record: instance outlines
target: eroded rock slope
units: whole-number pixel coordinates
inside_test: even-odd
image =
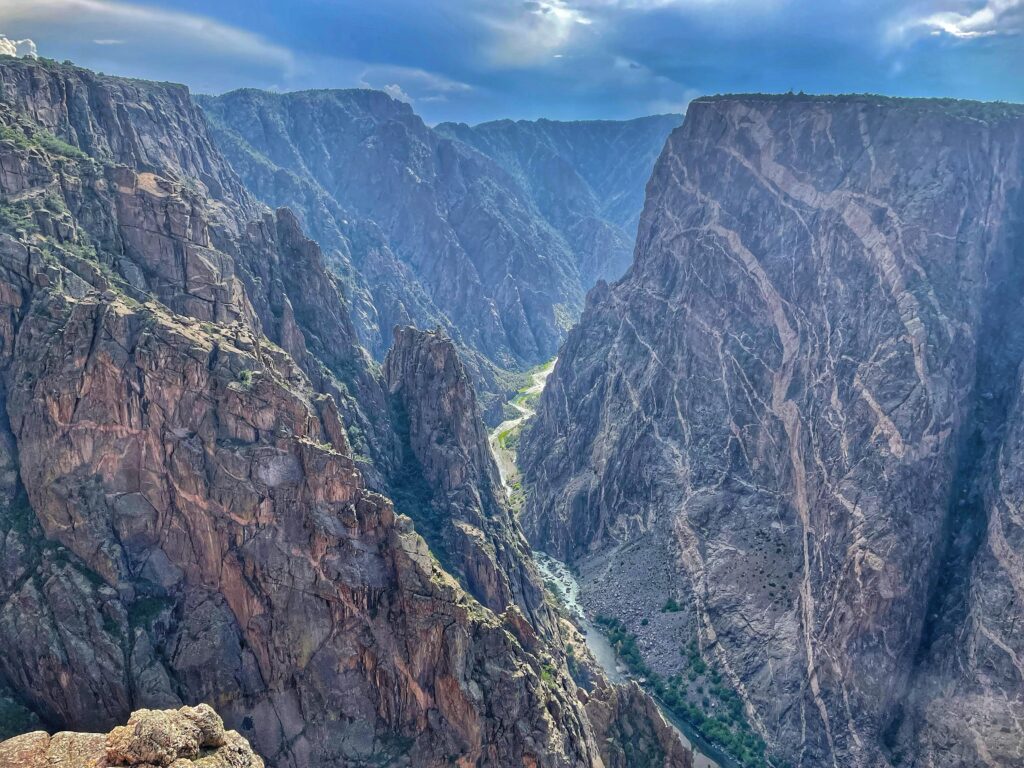
[[[328,218],[337,227],[343,212],[374,222],[391,250],[405,267],[392,266],[392,275],[384,284],[402,306],[378,322],[370,348],[388,348],[392,326],[445,318],[448,332],[504,368],[540,362],[553,356],[572,318],[579,312],[583,291],[573,256],[565,241],[541,218],[527,192],[489,158],[428,128],[409,106],[375,90],[317,91],[281,94],[244,90],[201,100],[245,179],[253,175],[256,192],[276,205],[282,194],[277,177],[296,177],[338,209]],[[264,181],[268,164],[274,168],[273,184]],[[354,254],[355,268],[361,269],[366,257]],[[372,304],[383,307],[390,304],[375,296]]]
[[[435,130],[464,142],[494,159],[528,190],[542,215],[564,238],[574,252],[583,285],[588,289],[600,279],[615,280],[623,274],[631,262],[639,217],[644,201],[644,189],[669,133],[681,123],[681,115],[660,115],[625,121],[494,121],[473,126],[443,122]]]

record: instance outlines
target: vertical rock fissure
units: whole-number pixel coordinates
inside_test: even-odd
[[[1005,436],[1006,425],[1017,397],[1021,363],[1024,359],[1024,235],[1024,222],[1018,221],[1010,236],[1007,251],[1010,257],[991,260],[977,341],[974,377],[966,419],[961,431],[946,518],[936,560],[936,571],[932,579],[920,642],[915,660],[915,670],[938,659],[946,650],[954,651],[954,634],[967,617],[972,566],[989,526],[988,503],[997,489],[996,467]],[[897,712],[884,735],[885,746],[893,748],[903,720],[903,712]],[[1009,210],[1021,210],[1024,196],[1018,193]]]

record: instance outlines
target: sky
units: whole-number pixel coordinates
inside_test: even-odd
[[[294,0],[273,2],[266,0],[0,0],[0,52],[24,54],[35,47],[41,55],[112,74],[183,82],[199,93],[218,93],[244,86],[286,91],[313,88],[374,87],[410,103],[430,123],[452,120],[474,123],[497,118],[616,119],[680,111],[696,96],[724,92],[856,92],[1024,101],[1024,0]]]

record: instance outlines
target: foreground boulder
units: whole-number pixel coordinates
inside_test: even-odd
[[[117,726],[108,734],[63,732],[52,735],[42,731],[32,732],[0,742],[0,768],[99,768],[119,766],[132,766],[188,768],[193,766],[205,768],[263,768],[264,762],[253,751],[247,741],[235,731],[225,730],[222,720],[210,706],[203,704],[196,707],[183,707],[178,710],[140,710],[133,713],[125,726]]]

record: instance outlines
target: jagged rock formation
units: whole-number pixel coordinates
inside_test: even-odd
[[[217,97],[198,97],[212,121],[217,141],[252,193],[267,204],[295,209],[309,233],[324,247],[330,265],[342,277],[360,340],[378,360],[384,359],[394,326],[441,327],[454,341],[479,393],[487,423],[496,424],[515,381],[507,372],[551,358],[579,307],[583,291],[601,277],[618,277],[629,263],[645,182],[668,133],[680,119],[669,115],[626,122],[538,123],[494,123],[473,127],[451,124],[428,129],[406,104],[374,91],[320,91],[280,95],[246,89]]]
[[[509,508],[476,401],[474,390],[451,341],[437,332],[426,332],[407,327],[395,329],[395,342],[385,361],[384,375],[394,402],[396,429],[404,436],[405,460],[403,489],[423,488],[423,499],[409,499],[409,513],[447,568],[462,577],[471,593],[485,605],[499,614],[514,603],[535,626],[551,635],[555,620],[544,599],[544,589],[520,527]]]
[[[105,731],[135,710],[209,701],[276,768],[339,765],[599,767],[606,733],[592,724],[559,646],[546,640],[513,605],[499,616],[475,600],[441,567],[412,522],[366,485],[387,487],[406,450],[391,426],[389,389],[357,343],[340,285],[287,209],[270,214],[249,196],[210,139],[203,117],[180,86],[110,78],[51,62],[0,61],[0,482],[0,681],[50,727]],[[660,727],[631,707],[614,722],[636,719]]]
[[[609,737],[600,744],[603,761],[607,768],[640,768],[647,765],[653,768],[693,768],[693,755],[683,745],[674,729],[666,722],[654,701],[642,691],[635,682],[620,686],[601,685],[591,690],[587,702],[587,711],[599,732],[607,733]]]
[[[593,290],[579,327],[570,334],[520,452],[530,493],[523,523],[533,544],[578,563],[586,603],[637,632],[649,663],[664,676],[687,670],[709,664],[741,699],[748,719],[778,761],[800,766],[1008,766],[1021,764],[1024,741],[1024,674],[1020,631],[1024,570],[1019,472],[1024,254],[1024,107],[855,97],[752,97],[698,99],[668,142],[649,185],[634,264],[622,281]],[[677,649],[689,639],[696,641],[691,662]],[[682,610],[663,610],[671,597]]]
[[[630,264],[647,180],[669,133],[682,122],[680,115],[660,115],[625,121],[495,121],[472,126],[442,122],[435,130],[470,145],[494,159],[528,190],[542,215],[561,234],[577,256],[577,263],[583,285],[589,287],[601,279],[612,280],[621,276]]]
[[[242,177],[256,176],[255,188],[277,202],[278,187],[259,180],[273,166],[275,175],[293,174],[339,216],[345,211],[378,224],[394,254],[412,271],[423,292],[415,301],[408,297],[415,287],[407,284],[408,270],[397,271],[388,284],[408,318],[419,323],[447,316],[460,339],[504,368],[539,362],[552,356],[580,305],[583,291],[571,251],[538,213],[528,195],[490,159],[429,129],[407,104],[370,90],[320,91],[280,94],[243,90],[200,101],[225,138],[233,159],[241,154]],[[390,326],[376,329],[386,347]]]
[[[247,741],[235,731],[226,731],[220,717],[206,704],[195,707],[183,707],[176,711],[139,710],[133,713],[125,726],[118,726],[107,734],[94,734],[62,732],[51,735],[43,731],[28,733],[0,743],[0,768],[112,768],[116,766],[150,768],[263,768],[264,763],[252,750]]]

